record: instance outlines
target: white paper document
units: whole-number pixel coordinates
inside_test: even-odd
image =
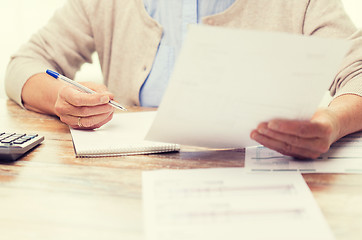
[[[241,168],[227,168],[223,169],[166,170],[143,172],[143,198],[146,240],[198,240],[202,239],[213,240],[227,239],[232,240],[238,240],[242,239],[253,240],[277,239],[282,240],[328,240],[334,238],[325,220],[301,174],[297,173],[280,173],[276,174],[256,173],[244,173]]]
[[[327,153],[321,155],[318,159],[312,160],[298,160],[281,154],[262,146],[250,147],[246,149],[245,162],[245,168],[250,171],[274,171],[278,172],[283,171],[299,171],[305,173],[358,173],[362,174],[362,132],[358,132],[347,136],[341,139],[332,145],[330,149]]]
[[[155,141],[168,142],[205,147],[226,148],[236,148],[257,145],[249,136],[250,132],[261,122],[276,118],[289,118],[306,119],[311,117],[332,82],[342,60],[350,45],[347,41],[334,39],[323,39],[283,33],[259,32],[198,25],[191,25],[177,61],[167,89],[159,108],[158,113],[146,139]]]

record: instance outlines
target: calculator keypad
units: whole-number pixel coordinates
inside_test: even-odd
[[[8,133],[2,132],[4,133],[0,133],[0,141],[1,143],[11,145],[22,144],[38,136],[38,134],[24,134]]]
[[[0,132],[0,162],[5,161],[13,161],[19,158],[27,152],[41,143],[44,139],[44,137],[37,134],[12,133],[6,132]]]

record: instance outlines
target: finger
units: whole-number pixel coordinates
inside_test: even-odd
[[[298,120],[273,119],[275,120],[273,120],[269,121],[267,127],[272,130],[283,133],[288,134],[294,135],[307,138],[318,137],[324,137],[330,134],[331,130],[330,127],[319,122],[304,121]]]
[[[67,123],[70,126],[75,129],[93,129],[101,127],[103,125],[111,120],[113,116],[113,113],[109,114],[102,114],[89,117],[81,117],[69,116],[65,117],[63,122]]]
[[[269,129],[267,123],[261,123],[257,128],[258,133],[281,142],[287,143],[291,145],[296,147],[309,149],[315,152],[324,153],[328,151],[330,146],[330,144],[328,138],[319,138],[315,137],[309,138],[302,137],[295,135],[288,134],[277,132],[273,130]]]
[[[104,94],[109,96],[110,99],[114,99],[114,95],[110,92],[109,92],[107,87],[103,84],[101,84],[94,82],[81,82],[81,84],[95,91],[96,92]]]
[[[104,84],[100,84],[95,82],[90,82],[91,81],[87,82],[81,82],[79,83],[97,92],[108,92],[108,88]]]
[[[102,126],[112,120],[113,116],[113,111],[108,117],[99,123],[95,125],[94,124],[94,128],[98,128]]]
[[[259,133],[257,133],[259,132],[255,130],[251,132],[251,138],[259,143],[264,146],[271,149],[276,151],[284,155],[290,156],[301,159],[315,159],[319,157],[321,153],[313,151],[309,149],[297,147],[284,142],[281,142],[277,140],[268,137]]]
[[[70,105],[77,106],[94,106],[108,103],[110,99],[108,95],[106,94],[98,93],[90,94],[82,92],[74,88],[69,86],[62,89],[59,93],[59,97],[70,104]]]
[[[77,117],[79,116],[82,117],[90,117],[96,115],[105,114],[109,114],[114,111],[114,109],[111,105],[107,104],[100,105],[94,106],[87,106],[77,107],[69,104],[66,104],[62,105],[56,106],[56,111],[62,115],[69,115]]]

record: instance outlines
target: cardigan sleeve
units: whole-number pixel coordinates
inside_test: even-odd
[[[5,80],[5,87],[8,97],[22,106],[21,92],[24,85],[29,78],[36,74],[45,72],[46,69],[52,69],[73,79],[75,74],[80,68],[83,63],[92,61],[92,54],[95,48],[94,46],[93,35],[87,16],[87,9],[81,0],[68,0],[63,7],[56,11],[54,15],[45,26],[32,36],[29,41],[22,46],[11,58],[7,70]]]
[[[357,29],[345,11],[343,5],[340,0],[310,0],[305,13],[304,29],[304,34],[332,38],[346,38],[353,44],[343,61],[340,68],[336,72],[336,76],[330,87],[330,92],[332,96],[337,97],[346,94],[353,94],[362,96],[362,34],[361,30]]]

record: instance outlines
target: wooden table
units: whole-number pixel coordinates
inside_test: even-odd
[[[73,146],[68,126],[60,122],[57,118],[28,111],[22,109],[10,100],[0,99],[0,120],[2,130],[29,133],[34,132],[45,136],[45,141],[41,145],[13,164],[0,164],[0,239],[118,239],[127,240],[143,238],[142,215],[141,174],[143,170],[164,169],[177,169],[231,167],[244,167],[244,150],[211,150],[200,148],[192,148],[182,147],[180,153],[175,153],[99,158],[75,158]],[[352,174],[303,174],[337,240],[362,240],[362,175]]]

